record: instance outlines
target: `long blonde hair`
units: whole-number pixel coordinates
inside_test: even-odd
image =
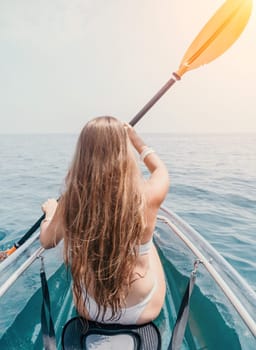
[[[93,296],[104,316],[108,306],[112,309],[112,317],[119,314],[130,286],[138,252],[138,247],[145,228],[144,216],[144,197],[141,190],[142,177],[126,130],[123,123],[112,117],[98,117],[87,123],[83,129],[79,137],[75,154],[70,169],[66,178],[66,189],[60,201],[64,228],[64,255],[66,263],[70,266],[73,279],[73,292],[77,301],[83,300],[82,295],[90,287],[93,292]]]

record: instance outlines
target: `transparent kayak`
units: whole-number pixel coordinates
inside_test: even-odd
[[[167,293],[164,306],[159,316],[154,322],[160,331],[162,339],[162,349],[168,349],[169,344],[180,304],[195,263],[198,265],[196,283],[191,296],[189,319],[181,349],[212,349],[217,350],[231,349],[256,350],[256,293],[219,253],[197,232],[175,214],[165,208],[160,209],[154,239],[165,271],[167,286]],[[43,349],[40,317],[42,298],[40,279],[41,255],[44,261],[49,287],[53,320],[54,320],[58,349],[62,348],[60,342],[62,329],[66,322],[77,313],[72,303],[71,279],[62,261],[62,245],[50,250],[45,251],[41,248],[38,238],[39,234],[37,231],[33,236],[4,261],[0,265],[0,349]]]

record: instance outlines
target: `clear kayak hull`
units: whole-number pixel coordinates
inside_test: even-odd
[[[187,285],[196,257],[195,253],[179,236],[176,231],[181,231],[203,255],[215,271],[219,274],[242,304],[242,306],[252,319],[252,324],[247,325],[232,303],[206,268],[206,264],[199,265],[196,282],[191,299],[189,321],[186,330],[182,349],[233,349],[252,350],[256,348],[256,342],[253,332],[253,328],[256,324],[253,317],[256,313],[256,295],[236,271],[195,231],[172,212],[162,208],[159,215],[155,237],[155,241],[165,272],[167,284],[167,292],[165,304],[159,316],[154,322],[157,326],[162,336],[162,348],[167,350],[182,297]],[[36,256],[34,260],[17,279],[0,292],[0,305],[1,309],[0,322],[0,349],[43,349],[41,333],[40,313],[42,300],[42,294],[40,286],[40,260]],[[44,257],[45,267],[49,285],[53,318],[55,323],[56,337],[59,349],[62,328],[69,319],[77,314],[72,302],[71,279],[62,262],[62,251],[61,246],[53,250],[40,252]],[[0,266],[0,288],[4,287],[10,278],[40,247],[37,237],[27,247],[23,247],[23,252],[18,250]]]

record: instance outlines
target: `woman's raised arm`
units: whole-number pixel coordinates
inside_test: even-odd
[[[141,160],[143,161],[151,174],[150,177],[146,183],[146,187],[147,197],[149,198],[151,205],[159,207],[165,198],[169,188],[170,180],[167,168],[164,163],[155,152],[153,149],[148,147],[142,139],[130,125],[126,125],[129,137],[131,142],[140,155]]]

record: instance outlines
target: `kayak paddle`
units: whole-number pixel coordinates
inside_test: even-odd
[[[199,67],[212,61],[216,58],[224,53],[238,38],[248,22],[252,9],[252,0],[227,0],[217,11],[198,34],[187,50],[180,64],[178,71],[173,73],[173,76],[134,117],[129,124],[134,126],[147,112],[165,93],[168,89],[188,71]]]
[[[24,243],[25,243],[28,238],[30,238],[33,233],[38,229],[40,225],[42,220],[45,218],[45,214],[43,214],[33,225],[21,238],[18,242],[14,243],[14,245],[10,248],[7,250],[3,252],[0,252],[0,261],[12,254],[18,248]]]

